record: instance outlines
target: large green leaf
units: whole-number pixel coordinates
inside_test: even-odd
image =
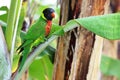
[[[103,74],[104,73],[106,75],[110,75],[118,77],[120,80],[120,70],[119,72],[120,68],[120,60],[113,59],[109,57],[105,56],[102,56],[100,68]]]
[[[44,57],[36,60],[32,63],[29,69],[29,74],[31,78],[38,80],[52,80],[52,75],[53,65],[50,61],[47,55],[44,56]]]
[[[98,16],[93,16],[84,18],[80,18],[73,20],[69,21],[64,27],[65,27],[64,30],[67,31],[71,29],[81,25],[83,27],[102,37],[104,37],[104,38],[113,40],[120,39],[120,13],[115,13],[117,14],[110,14]]]

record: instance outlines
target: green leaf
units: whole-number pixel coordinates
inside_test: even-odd
[[[6,11],[6,13],[2,15],[0,15],[0,20],[4,21],[2,22],[7,22],[8,10],[9,9],[5,6],[1,6],[3,7],[0,7],[0,11]]]
[[[21,36],[20,38],[21,33],[19,32],[21,32],[21,28],[22,28],[25,15],[25,11],[24,6],[22,6],[20,16],[18,26],[16,38],[15,47],[15,51],[18,47],[19,45],[20,47],[21,42],[21,38],[20,40]]]
[[[107,39],[116,40],[116,39],[120,39],[120,14],[118,13],[114,13],[116,14],[110,14],[98,16],[93,16],[84,18],[80,18],[69,21],[64,27],[65,32],[70,30],[76,27],[81,25],[83,27],[91,31],[97,35],[98,35]]]
[[[0,24],[2,27],[2,29],[5,36],[5,32],[7,25],[8,24],[0,20]]]
[[[3,22],[7,22],[7,18],[8,14],[6,13],[7,14],[0,15],[0,20],[5,21]]]
[[[4,11],[8,11],[8,10],[7,6],[2,6],[1,8],[0,6],[0,10]]]
[[[50,63],[49,59],[47,55],[42,58],[36,60],[30,65],[29,69],[29,73],[30,77],[34,78],[32,79],[43,80],[52,80],[52,74],[53,66],[51,62]]]
[[[120,80],[120,70],[119,72],[120,66],[120,60],[113,59],[111,58],[106,56],[102,56],[100,68],[102,73],[104,73],[106,75],[110,75],[118,77]]]
[[[10,9],[8,15],[9,13],[7,21],[7,25],[5,33],[6,40],[8,47],[9,52],[11,50],[12,42],[13,38],[12,40],[14,31],[15,26],[14,28],[15,24],[15,20],[17,15],[16,16],[17,10],[17,6],[18,0],[17,1],[15,0],[11,0],[11,2]]]

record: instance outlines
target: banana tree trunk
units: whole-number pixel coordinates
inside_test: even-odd
[[[101,56],[103,40],[101,37],[95,35],[89,31],[85,29],[81,26],[80,28],[77,28],[67,33],[62,37],[59,38],[58,42],[57,51],[56,51],[54,67],[53,80],[98,80],[99,73],[99,69]],[[61,6],[60,21],[60,25],[61,25],[65,24],[68,20],[80,17],[80,18],[90,16],[101,15],[107,13],[107,11],[106,11],[109,4],[109,0],[72,0],[61,0]]]

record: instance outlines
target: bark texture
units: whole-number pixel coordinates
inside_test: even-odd
[[[54,69],[53,80],[68,80],[69,75],[71,67],[72,60],[75,46],[76,38],[75,34],[77,29],[74,29],[74,30],[67,33],[62,37],[59,38],[58,43],[58,49],[56,53],[57,53],[55,57],[55,61],[54,65],[55,63]],[[60,25],[61,25],[65,24],[68,20],[76,18],[78,18],[80,11],[81,4],[81,0],[61,0],[60,21]]]
[[[76,47],[73,60],[71,72],[72,73],[69,79],[72,80],[97,80],[99,74],[98,74],[100,63],[101,54],[102,46],[102,38],[101,40],[98,36],[98,38],[95,38],[94,34],[83,28],[80,28],[79,33],[80,33],[78,37],[78,40],[76,42]],[[104,14],[105,10],[105,7],[104,7],[107,0],[103,1],[104,0],[82,0],[81,12],[80,17],[93,16],[97,15],[101,15]],[[97,49],[98,51],[98,52],[96,51]],[[99,46],[97,45],[100,44]],[[92,64],[89,63],[94,63]]]
[[[62,37],[59,38],[58,42],[57,51],[56,51],[54,67],[53,80],[97,80],[98,76],[99,69],[100,63],[101,54],[100,55],[99,52],[101,53],[102,50],[102,46],[103,40],[102,38],[98,37],[95,38],[95,35],[91,32],[87,30],[82,27],[78,28],[77,28],[67,33]],[[100,15],[104,14],[106,11],[105,6],[108,0],[71,0],[61,0],[61,6],[60,21],[60,25],[61,25],[65,24],[68,20],[80,17],[80,18],[85,17],[91,16]],[[98,51],[97,55],[96,53],[98,49]],[[99,46],[98,44],[99,42]],[[93,63],[95,64],[92,64]]]

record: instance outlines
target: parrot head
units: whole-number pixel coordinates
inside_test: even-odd
[[[55,13],[54,9],[50,8],[45,8],[47,9],[43,10],[44,17],[48,20],[52,20],[55,16],[55,15],[54,11]]]

